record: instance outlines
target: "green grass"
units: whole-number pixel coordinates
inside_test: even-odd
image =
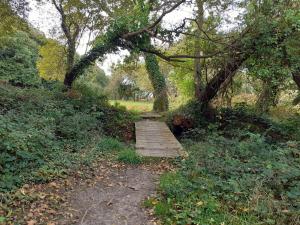
[[[152,111],[153,103],[151,102],[143,102],[141,101],[137,102],[131,101],[113,100],[109,100],[110,104],[114,106],[122,106],[124,107],[128,110],[136,112],[147,112]]]
[[[121,151],[120,151],[118,155],[118,161],[128,164],[140,164],[142,162],[142,158],[139,156],[137,154],[133,149],[126,149]]]

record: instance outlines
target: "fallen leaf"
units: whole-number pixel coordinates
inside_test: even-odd
[[[242,211],[244,212],[248,212],[249,210],[249,208],[243,208]]]
[[[29,220],[31,221],[27,221],[27,225],[34,225],[38,222],[35,220]]]
[[[195,204],[198,206],[202,206],[204,203],[201,201],[200,201]]]

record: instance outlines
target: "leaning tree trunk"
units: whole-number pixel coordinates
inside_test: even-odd
[[[294,80],[298,88],[298,96],[293,100],[293,104],[296,105],[300,103],[300,72],[297,73],[295,72],[291,75],[293,76],[293,80]]]
[[[219,94],[221,99],[222,104],[223,103],[225,102],[227,107],[230,108],[232,107],[232,96],[229,92],[229,88],[232,87],[233,77],[236,74],[234,73],[226,79],[223,83],[220,88]]]
[[[117,50],[118,43],[117,42],[118,38],[116,37],[114,38],[104,38],[101,42],[96,44],[93,48],[76,63],[70,71],[66,73],[64,83],[67,87],[71,87],[74,80],[80,75],[84,72],[85,68],[86,68],[96,61],[97,59],[102,57],[106,54]]]
[[[155,97],[153,108],[154,111],[159,112],[167,111],[168,109],[169,104],[168,100],[167,87],[164,75],[160,72],[158,61],[155,55],[147,53],[145,55],[145,59],[146,67],[148,74],[154,90],[154,99]]]
[[[234,75],[235,75],[237,71],[245,61],[248,57],[246,54],[238,54],[240,55],[232,56],[229,60],[224,66],[209,82],[205,88],[201,93],[199,100],[199,102],[202,106],[203,108],[207,108],[211,100],[215,97],[225,81],[228,79],[232,79]]]
[[[200,97],[198,101],[204,109],[208,107],[211,100],[216,96],[222,85],[230,76],[234,76],[238,70],[242,65],[256,50],[256,41],[261,39],[261,34],[258,34],[258,36],[251,37],[252,46],[245,46],[241,39],[248,33],[248,29],[245,29],[242,33],[240,39],[235,40],[234,42],[230,44],[231,49],[233,53],[232,53],[227,62],[221,70],[215,75],[201,92]],[[277,45],[279,45],[286,40],[287,35],[283,34],[282,36],[278,37],[277,41]],[[300,76],[295,78],[294,79],[298,85],[300,82]],[[295,32],[297,32],[297,30],[293,28],[293,31],[288,35],[292,35]],[[274,34],[277,32],[274,30]]]

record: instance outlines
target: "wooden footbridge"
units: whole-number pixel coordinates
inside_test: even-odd
[[[162,157],[173,158],[181,156],[184,156],[184,152],[181,145],[171,132],[170,130],[164,122],[157,121],[161,116],[155,113],[147,113],[142,115],[143,120],[135,123],[136,135],[136,150],[138,154],[142,156],[153,157]]]

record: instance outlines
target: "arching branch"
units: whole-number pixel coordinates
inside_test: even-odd
[[[173,11],[186,1],[187,0],[180,0],[180,1],[173,5],[170,9],[166,10],[150,25],[142,29],[132,32],[125,34],[122,35],[122,38],[127,39],[129,39],[130,38],[146,32],[149,31],[153,30],[163,19],[165,16]]]

